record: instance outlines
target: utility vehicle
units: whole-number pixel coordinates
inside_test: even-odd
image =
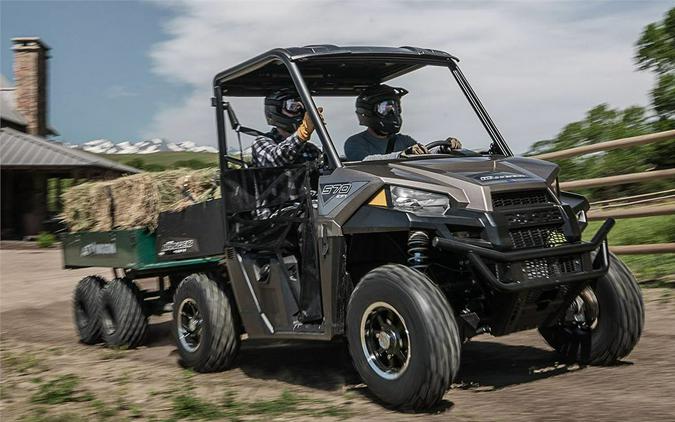
[[[329,341],[346,337],[355,368],[374,395],[392,407],[422,409],[436,405],[450,387],[458,371],[463,342],[483,332],[499,336],[536,327],[547,342],[568,360],[589,364],[611,364],[629,354],[639,340],[645,319],[640,289],[627,267],[608,250],[606,238],[614,222],[609,218],[587,242],[582,240],[589,203],[580,195],[559,191],[557,165],[538,159],[515,157],[463,74],[455,57],[442,51],[409,47],[345,47],[321,45],[272,50],[216,75],[213,84],[219,148],[221,198],[194,205],[180,212],[161,214],[156,232],[141,229],[67,234],[63,240],[66,268],[102,266],[114,268],[114,280],[93,276],[80,280],[75,293],[75,319],[81,341],[133,347],[142,343],[149,315],[172,310],[177,349],[184,365],[203,372],[223,370],[234,364],[242,338]],[[355,97],[366,88],[427,67],[445,68],[450,82],[454,81],[484,128],[490,146],[482,150],[441,148],[447,141],[430,142],[430,154],[379,161],[347,162],[341,158],[314,101],[324,97]],[[324,153],[324,161],[279,168],[252,168],[244,159],[228,155],[227,131],[254,135],[260,132],[240,125],[231,102],[238,97],[262,97],[277,89],[295,87],[312,119]],[[157,289],[140,290],[137,280],[157,277]]]

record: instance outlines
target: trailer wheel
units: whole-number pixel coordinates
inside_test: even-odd
[[[74,292],[73,302],[74,318],[77,331],[81,342],[87,344],[97,344],[101,339],[101,324],[99,316],[102,307],[101,300],[101,292],[105,284],[104,278],[96,276],[88,276],[79,281]]]
[[[552,326],[539,328],[540,332],[549,345],[567,360],[591,365],[610,365],[628,355],[639,341],[644,324],[644,305],[639,287],[632,273],[622,261],[614,255],[610,253],[610,265],[607,274],[599,279],[596,284],[585,288],[571,305],[559,322]]]
[[[452,309],[444,295],[430,279],[418,271],[401,265],[386,265],[368,272],[357,285],[350,298],[347,313],[347,336],[351,356],[358,372],[371,391],[384,402],[397,408],[427,409],[437,404],[449,388],[460,364],[461,341],[458,328]]]
[[[131,279],[124,278],[115,278],[103,289],[101,297],[102,301],[101,319],[103,339],[108,346],[134,348],[141,344],[147,330],[148,322],[144,307],[142,292]]]
[[[231,366],[238,353],[240,345],[240,334],[234,308],[227,293],[222,285],[203,273],[189,275],[183,280],[178,287],[174,297],[174,331],[177,342],[177,346],[183,365],[199,372],[214,372],[226,369]]]

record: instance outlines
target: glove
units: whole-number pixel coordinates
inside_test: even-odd
[[[448,137],[446,140],[446,141],[450,147],[451,150],[461,149],[463,147],[462,146],[461,142],[457,139],[453,137]]]
[[[305,142],[309,140],[315,128],[310,116],[309,113],[305,112],[303,119],[300,125],[297,130],[297,136],[300,141]],[[318,107],[319,114],[323,122],[323,107]]]
[[[406,150],[402,151],[401,155],[418,155],[429,154],[429,152],[427,148],[423,145],[418,143],[415,144],[407,148]]]

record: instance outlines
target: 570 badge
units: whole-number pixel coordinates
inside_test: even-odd
[[[324,203],[333,198],[333,197],[342,198],[346,197],[351,190],[352,186],[352,183],[338,183],[336,184],[328,184],[322,185],[321,189],[321,193]]]

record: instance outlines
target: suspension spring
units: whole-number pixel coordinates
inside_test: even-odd
[[[425,272],[428,267],[430,240],[429,235],[423,231],[415,231],[410,233],[408,240],[408,264],[409,266],[422,272]]]

